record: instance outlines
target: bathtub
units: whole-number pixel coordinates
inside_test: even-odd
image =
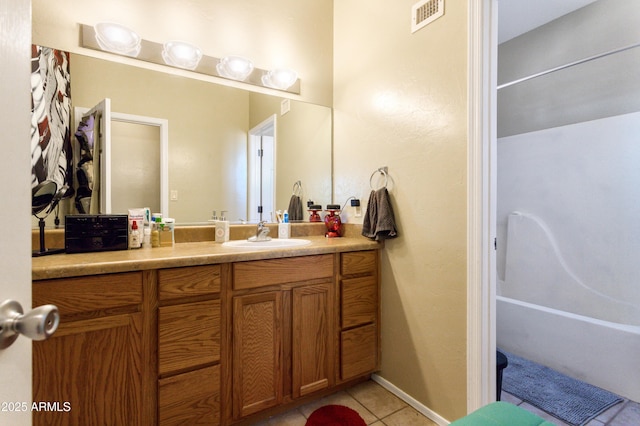
[[[640,327],[606,321],[525,302],[502,296],[496,296],[497,347],[552,368],[570,376],[610,391],[634,401],[640,401]]]

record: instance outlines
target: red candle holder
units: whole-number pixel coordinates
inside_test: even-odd
[[[319,205],[310,205],[308,210],[310,214],[309,218],[309,222],[322,222],[322,219],[318,212],[322,210],[322,207]]]
[[[324,220],[327,230],[324,236],[330,238],[337,237],[341,237],[342,234],[340,212],[340,205],[327,205],[326,213]]]

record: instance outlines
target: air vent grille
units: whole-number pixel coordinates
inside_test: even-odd
[[[440,17],[444,15],[444,0],[422,0],[412,6],[412,32],[415,32]]]

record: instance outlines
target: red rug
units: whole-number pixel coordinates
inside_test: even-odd
[[[366,426],[365,422],[356,411],[348,407],[340,405],[326,405],[315,410],[308,419],[305,426]]]

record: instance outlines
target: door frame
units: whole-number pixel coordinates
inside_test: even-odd
[[[497,58],[498,0],[468,1],[469,19],[469,73],[468,124],[467,227],[467,411],[470,412],[496,399],[496,321],[495,317],[496,265],[495,239],[496,235],[496,136]]]
[[[0,84],[0,95],[7,101],[0,117],[0,126],[3,132],[3,154],[0,158],[0,177],[5,183],[0,190],[0,197],[5,201],[0,212],[0,220],[5,224],[0,251],[0,268],[3,272],[0,281],[0,302],[9,299],[17,300],[27,313],[32,307],[31,283],[32,252],[31,241],[31,207],[31,170],[30,133],[31,127],[30,71],[32,34],[31,1],[4,1],[0,3],[0,55],[3,59]],[[0,410],[0,424],[31,425],[32,377],[31,340],[21,335],[10,347],[0,351],[0,402],[7,403],[6,410]]]
[[[168,194],[169,194],[168,183],[168,120],[160,118],[136,115],[111,111],[110,103],[110,99],[106,98],[91,109],[83,107],[74,107],[74,119],[75,129],[77,129],[81,119],[88,114],[97,109],[104,114],[105,121],[104,144],[100,146],[101,150],[100,157],[101,162],[100,173],[100,213],[108,214],[112,213],[111,200],[112,179],[111,166],[112,136],[110,122],[114,121],[142,125],[158,127],[160,135],[160,208],[163,217],[169,217]],[[104,102],[104,110],[97,107]]]

